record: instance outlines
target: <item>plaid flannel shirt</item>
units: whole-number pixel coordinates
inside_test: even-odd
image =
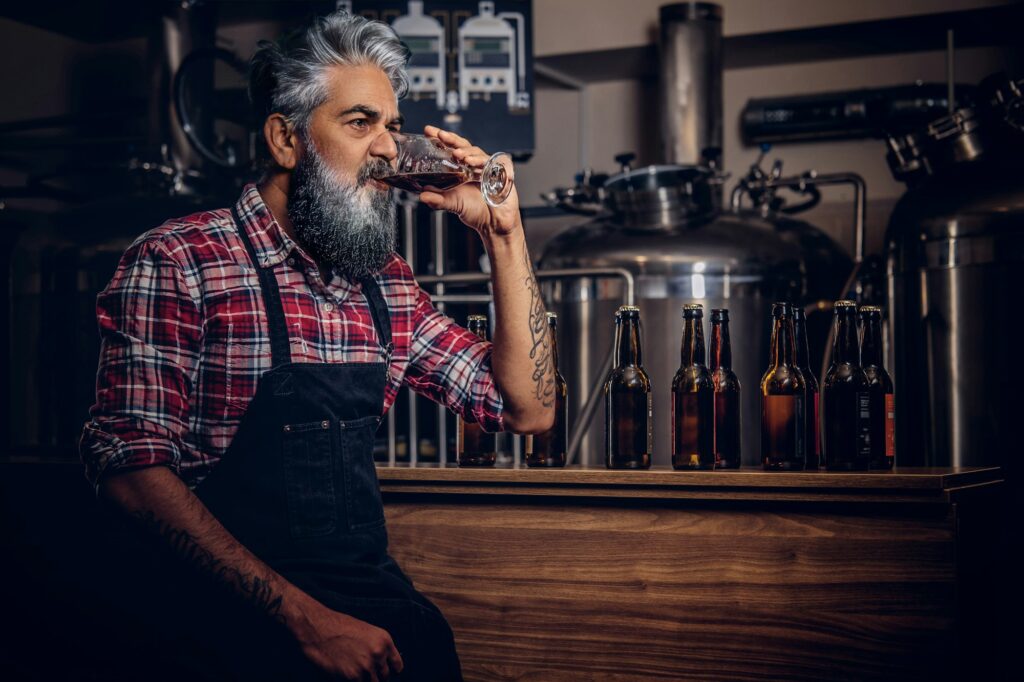
[[[88,479],[96,486],[102,476],[117,469],[169,466],[194,488],[224,456],[256,390],[257,379],[272,366],[266,316],[257,277],[232,220],[229,208],[173,219],[141,236],[125,253],[111,281],[96,300],[101,341],[96,400],[82,434],[80,450]],[[390,409],[403,383],[489,431],[502,430],[502,401],[491,372],[491,346],[437,311],[403,259],[394,254],[376,278],[390,310],[394,350],[383,410]],[[382,362],[383,356],[361,286],[336,275],[325,284],[314,261],[286,235],[272,216],[254,185],[247,185],[236,206],[255,248],[259,268],[273,268],[280,289],[293,363]]]

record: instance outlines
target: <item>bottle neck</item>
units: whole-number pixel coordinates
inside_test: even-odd
[[[681,350],[681,366],[686,367],[705,364],[705,345],[702,320],[695,318],[685,318]]]
[[[784,365],[790,366],[794,365],[793,323],[791,318],[785,317],[783,318],[777,318],[774,323],[771,346],[772,361],[775,368]]]
[[[797,366],[802,369],[810,368],[809,349],[809,345],[806,330],[806,321],[803,317],[794,319],[794,333],[795,361]]]
[[[640,366],[642,361],[639,320],[627,317],[620,320],[616,335],[617,351],[617,366]]]
[[[869,317],[864,320],[863,331],[863,336],[861,346],[861,361],[864,366],[874,366],[883,367],[882,350],[881,320],[875,317]]]
[[[557,340],[556,325],[553,323],[549,323],[549,335],[551,347],[552,359],[553,366],[556,372],[558,371],[558,353]]]
[[[728,320],[712,321],[710,369],[713,371],[720,368],[727,369],[731,369],[731,346]]]
[[[838,363],[846,363],[859,366],[861,361],[855,313],[853,308],[837,310],[835,320],[833,350],[833,362]]]

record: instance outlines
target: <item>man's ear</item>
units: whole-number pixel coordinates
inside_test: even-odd
[[[288,120],[281,113],[273,113],[265,120],[263,128],[264,137],[270,154],[279,167],[289,170],[295,169],[299,156],[299,140]]]

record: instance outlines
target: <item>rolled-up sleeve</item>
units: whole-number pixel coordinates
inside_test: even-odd
[[[201,332],[200,311],[187,283],[183,269],[160,239],[143,237],[126,251],[110,283],[97,297],[97,317],[101,342],[96,384],[96,398],[80,442],[80,453],[88,479],[96,487],[104,475],[119,470],[165,465],[178,473],[183,439],[187,429],[190,395],[195,381]]]
[[[495,382],[491,365],[492,343],[483,340],[436,309],[425,291],[418,289],[414,315],[409,368],[404,381],[416,392],[444,405],[467,421],[480,424],[486,432],[502,431],[503,402]]]

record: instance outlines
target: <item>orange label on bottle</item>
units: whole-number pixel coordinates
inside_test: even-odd
[[[885,449],[886,457],[894,457],[895,453],[895,402],[893,394],[885,394]]]

